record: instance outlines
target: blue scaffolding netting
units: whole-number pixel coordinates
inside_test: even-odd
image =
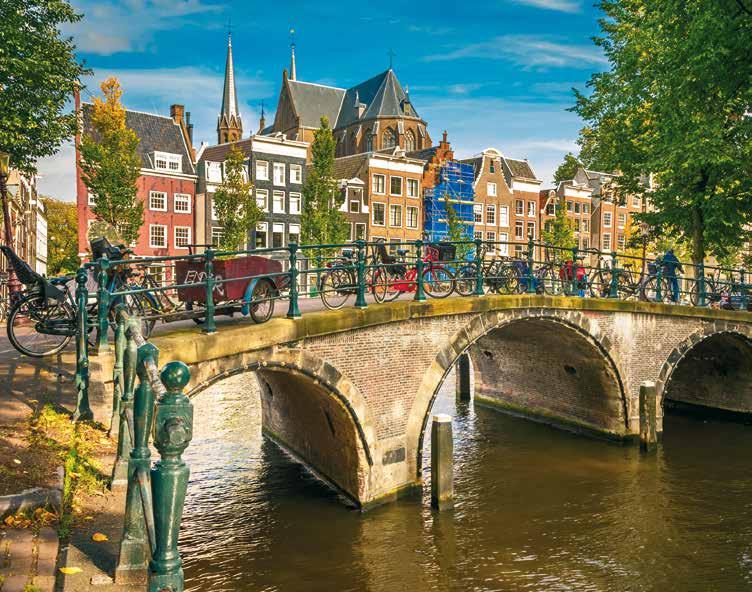
[[[447,238],[449,231],[446,206],[447,198],[454,209],[459,219],[463,224],[465,229],[463,238],[471,241],[474,237],[474,191],[473,187],[474,177],[472,165],[455,161],[449,161],[440,168],[438,181],[434,188],[424,190],[424,231],[428,240],[432,242],[442,240]]]

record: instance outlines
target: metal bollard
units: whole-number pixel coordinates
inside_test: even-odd
[[[298,276],[297,261],[297,254],[298,244],[293,242],[288,245],[289,253],[289,272],[290,278],[289,301],[289,305],[287,314],[287,318],[299,318],[301,314],[298,303],[298,289],[297,280]]]
[[[108,317],[110,306],[110,295],[107,289],[108,272],[110,263],[107,257],[103,256],[98,262],[99,266],[98,281],[99,284],[97,293],[98,301],[97,336],[97,354],[109,351],[108,335],[109,327],[109,321]]]
[[[527,264],[528,268],[527,275],[527,293],[532,294],[536,293],[536,289],[533,265],[534,267],[534,245],[532,235],[529,235],[528,243],[527,256]]]
[[[88,332],[88,315],[87,311],[88,301],[88,292],[86,286],[88,275],[85,268],[81,267],[77,270],[76,279],[77,286],[76,293],[76,375],[75,380],[77,391],[77,400],[76,409],[73,416],[74,421],[87,420],[93,420],[93,413],[90,407],[88,392],[89,384]]]
[[[166,364],[159,375],[166,389],[157,402],[154,426],[154,444],[161,457],[151,471],[151,482],[154,506],[155,538],[155,548],[152,559],[149,563],[149,592],[161,592],[167,590],[173,592],[182,592],[184,579],[181,560],[178,550],[178,538],[189,476],[189,469],[181,457],[192,438],[193,420],[193,406],[183,391],[190,379],[190,370],[184,363],[175,361]]]
[[[423,282],[423,273],[424,267],[422,254],[423,240],[417,240],[415,244],[416,246],[416,289],[414,299],[414,301],[425,301],[426,297]],[[388,279],[389,272],[385,266],[384,270]]]
[[[124,354],[127,343],[127,338],[125,332],[126,322],[119,312],[116,315],[115,342],[115,358],[113,370],[113,401],[111,418],[108,433],[110,437],[119,433],[119,425],[121,401],[123,393],[123,366]]]
[[[358,240],[356,242],[358,251],[357,256],[357,266],[356,270],[357,278],[357,289],[356,294],[355,307],[360,308],[367,308],[367,303],[365,297],[366,284],[365,277],[365,250],[364,241]]]
[[[124,332],[127,337],[122,360],[122,394],[120,404],[120,414],[118,436],[117,456],[113,468],[111,489],[115,491],[122,490],[127,486],[128,478],[128,469],[130,453],[133,446],[133,404],[138,361],[138,347],[132,332],[139,330],[139,320],[131,318],[124,322]]]
[[[145,583],[147,574],[147,563],[154,538],[153,507],[148,481],[151,465],[151,456],[148,443],[154,411],[154,393],[150,382],[147,366],[148,362],[157,365],[158,349],[151,344],[146,343],[138,348],[138,369],[139,385],[135,393],[133,409],[133,447],[130,454],[128,470],[128,488],[126,498],[124,529],[115,575],[115,583]]]
[[[206,276],[205,280],[206,290],[206,298],[205,307],[206,315],[203,332],[208,334],[216,332],[214,299],[213,295],[215,286],[215,281],[213,267],[214,252],[211,248],[207,248],[205,252],[205,270]]]
[[[482,253],[482,241],[479,239],[475,239],[475,258],[476,266],[475,289],[474,294],[477,296],[483,296],[483,268],[482,266],[483,262],[481,257]]]
[[[431,492],[432,506],[439,511],[453,509],[453,445],[452,422],[450,415],[438,414],[433,416],[431,440]]]
[[[572,273],[571,286],[570,290],[571,292],[570,296],[574,296],[578,294],[578,282],[577,278],[578,274],[578,254],[579,252],[578,247],[572,247]]]
[[[617,255],[616,251],[611,251],[611,274],[610,291],[609,298],[618,298],[618,277],[619,271],[617,267]]]
[[[655,382],[646,381],[640,384],[639,397],[640,446],[642,451],[649,452],[655,450],[657,443],[657,394]]]

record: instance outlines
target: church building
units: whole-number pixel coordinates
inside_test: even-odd
[[[432,146],[426,123],[418,114],[410,99],[407,89],[403,88],[391,66],[385,71],[357,85],[347,89],[306,82],[298,80],[295,59],[295,47],[293,43],[289,76],[287,68],[283,72],[282,85],[273,124],[259,132],[265,135],[281,133],[294,140],[312,143],[314,131],[320,127],[321,116],[327,116],[337,141],[336,156],[340,157],[392,148],[397,148],[409,152],[425,149]]]

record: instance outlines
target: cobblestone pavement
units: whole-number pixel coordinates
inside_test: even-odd
[[[41,592],[53,592],[55,584],[55,571],[59,545],[57,532],[52,527],[42,527],[37,535],[27,529],[10,529],[0,532],[0,592],[24,592],[28,584],[32,585]]]

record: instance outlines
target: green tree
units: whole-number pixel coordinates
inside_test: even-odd
[[[583,164],[569,151],[564,157],[563,161],[556,170],[554,174],[554,182],[557,186],[562,181],[573,179],[578,169]]]
[[[227,250],[240,250],[246,246],[250,232],[263,217],[263,212],[258,206],[252,191],[253,185],[248,179],[245,163],[245,157],[242,151],[233,144],[224,163],[225,169],[225,175],[223,181],[214,194],[213,198],[214,208],[218,224],[222,226],[222,235],[219,242],[219,248]]]
[[[547,223],[542,232],[542,238],[544,242],[553,246],[563,249],[570,249],[577,245],[577,242],[574,235],[574,224],[572,219],[567,216],[566,203],[566,198],[562,195],[556,206],[554,220]]]
[[[47,259],[47,273],[49,277],[75,272],[78,268],[79,264],[77,244],[77,226],[78,222],[76,204],[71,202],[65,202],[48,197],[41,197],[44,205],[48,228],[47,245],[48,250]]]
[[[144,203],[138,198],[136,182],[140,174],[141,161],[137,151],[139,140],[135,132],[127,127],[125,110],[121,103],[122,90],[117,79],[111,76],[100,85],[105,99],[95,98],[91,116],[91,132],[83,135],[80,146],[82,177],[92,196],[94,204],[92,210],[96,217],[116,228],[126,243],[136,241],[143,223]]]
[[[449,194],[442,196],[445,203],[446,218],[448,229],[446,240],[453,242],[468,241],[468,227],[460,218],[450,200]],[[469,244],[457,245],[456,252],[456,257],[462,260],[473,247]]]
[[[339,210],[345,198],[338,192],[333,173],[335,149],[335,141],[327,118],[322,116],[320,128],[314,132],[314,139],[311,147],[312,155],[312,163],[302,190],[304,202],[301,218],[301,236],[304,244],[336,244],[345,242],[349,236],[349,227],[346,216]]]
[[[26,172],[34,172],[36,160],[54,154],[62,142],[74,135],[76,124],[75,114],[66,113],[66,107],[80,78],[89,72],[76,59],[72,39],[61,37],[60,26],[80,21],[81,17],[66,0],[0,0],[0,133],[0,150],[10,154],[12,165]]]
[[[746,226],[752,219],[752,106],[752,62],[749,58],[749,48],[752,44],[752,15],[745,5],[746,0],[602,0],[600,6],[606,16],[600,22],[603,35],[595,40],[610,61],[610,71],[594,74],[589,83],[590,95],[576,93],[575,111],[587,122],[580,141],[590,160],[599,162],[601,169],[622,171],[618,184],[626,193],[648,198],[654,209],[640,216],[661,234],[690,242],[692,262],[700,263],[709,251],[720,257],[736,249],[749,236]],[[645,175],[652,173],[654,182],[651,189]]]

